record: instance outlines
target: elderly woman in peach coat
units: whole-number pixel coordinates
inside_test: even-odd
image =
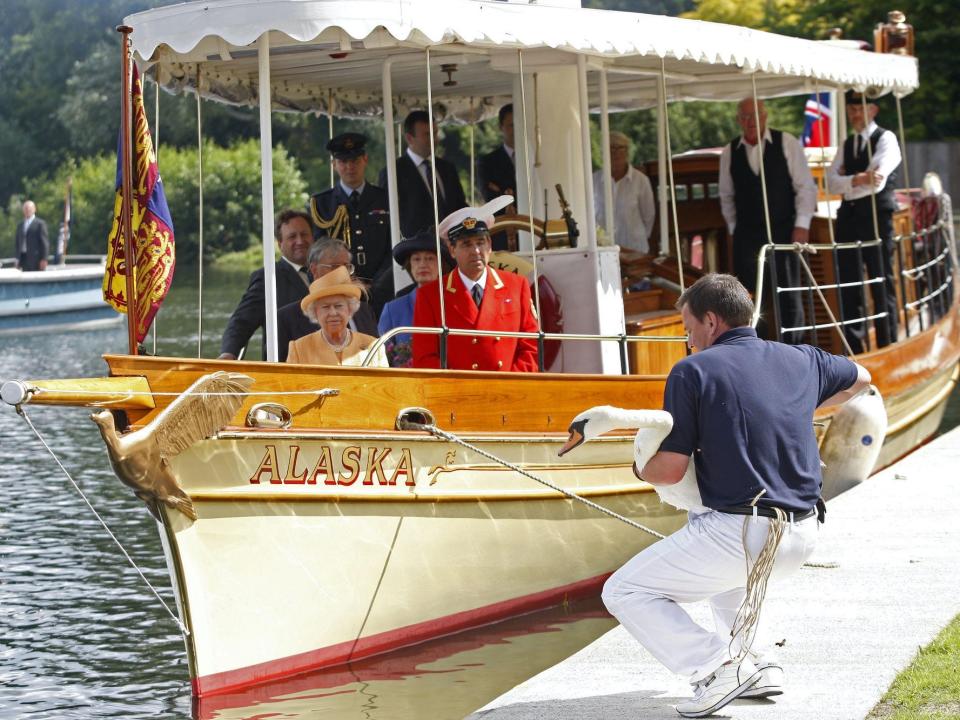
[[[370,348],[377,338],[350,329],[349,321],[358,308],[364,285],[352,278],[345,267],[339,267],[314,281],[310,286],[309,294],[301,301],[301,307],[308,320],[320,326],[317,331],[289,343],[287,362],[304,364],[388,367],[388,361],[382,345],[373,357],[367,360]]]

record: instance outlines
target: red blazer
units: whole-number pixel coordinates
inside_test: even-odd
[[[477,307],[470,293],[466,289],[458,271],[454,270],[442,278],[447,328],[538,332],[538,326],[527,279],[510,272],[498,272],[488,265],[488,275],[481,305]],[[450,335],[447,342],[447,367],[453,369],[534,372],[538,371],[537,344],[535,339],[456,336]],[[414,312],[414,327],[442,327],[439,296],[440,284],[439,280],[418,288]],[[420,368],[440,368],[439,335],[413,334],[413,366]]]

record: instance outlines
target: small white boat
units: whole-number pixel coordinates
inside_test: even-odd
[[[117,324],[124,318],[103,300],[102,287],[105,265],[103,256],[73,256],[79,262],[62,265],[49,265],[45,271],[25,272],[13,267],[0,267],[0,336],[13,334],[92,329]]]

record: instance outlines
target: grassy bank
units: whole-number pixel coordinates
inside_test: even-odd
[[[868,716],[866,720],[960,720],[960,614],[938,636],[930,645],[921,649],[911,665],[899,674],[883,698]]]
[[[262,266],[262,245],[253,245],[242,251],[224,254],[219,256],[213,261],[212,265],[223,270],[241,270],[252,271]]]

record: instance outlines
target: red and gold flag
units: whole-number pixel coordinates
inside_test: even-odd
[[[137,341],[142,342],[172,283],[175,264],[174,227],[164,193],[143,102],[142,86],[137,68],[134,64],[131,96],[133,112],[133,163],[131,223],[135,247],[136,266],[133,271],[136,296]],[[108,239],[108,253],[103,288],[104,300],[120,312],[126,313],[128,304],[126,295],[125,258],[121,220],[122,196],[122,154],[118,146],[115,207],[113,224]]]

